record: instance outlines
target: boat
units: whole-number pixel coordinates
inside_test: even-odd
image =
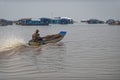
[[[16,25],[29,26],[46,26],[50,24],[46,21],[39,19],[26,18],[22,18],[24,19],[21,19],[15,22],[16,24]]]
[[[50,43],[56,43],[62,40],[66,34],[68,32],[64,31],[61,31],[57,34],[48,35],[43,37],[42,36],[42,41],[34,42],[36,41],[30,40],[28,43],[28,45],[31,46],[39,46],[44,45]]]
[[[90,19],[88,20],[83,20],[80,22],[84,22],[90,24],[104,24],[104,21],[103,21],[96,19]]]

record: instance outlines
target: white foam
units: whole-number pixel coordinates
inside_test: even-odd
[[[0,44],[0,52],[13,49],[21,46],[25,45],[25,41],[23,39],[15,37],[16,36],[12,36],[0,42],[1,46]]]

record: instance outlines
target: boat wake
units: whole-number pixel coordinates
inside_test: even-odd
[[[25,39],[15,38],[17,37],[13,37],[6,39],[7,40],[0,41],[0,45],[1,43],[0,48],[0,56],[10,56],[21,53],[32,53],[39,54],[41,51],[42,48],[43,50],[51,46],[56,46],[54,47],[58,46],[58,47],[63,45],[63,43],[58,42],[60,43],[50,43],[42,46],[32,47],[26,44],[27,43],[23,40]]]
[[[9,52],[9,51],[19,49],[25,46],[26,46],[26,44],[24,40],[22,39],[15,38],[11,37],[12,38],[9,38],[3,41],[0,41],[0,45],[1,43],[0,48],[0,53]]]

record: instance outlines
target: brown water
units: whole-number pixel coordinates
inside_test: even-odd
[[[120,80],[120,26],[99,25],[76,24],[75,24],[71,25],[61,25],[39,26],[15,26],[0,27],[0,76],[0,80]],[[67,31],[67,34],[62,41],[58,43],[45,45],[40,47],[28,47],[27,42],[31,39],[31,35],[35,30],[36,29],[40,29],[41,36],[46,36],[44,35],[59,33],[59,31]]]

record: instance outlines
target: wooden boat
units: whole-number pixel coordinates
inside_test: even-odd
[[[30,40],[28,44],[31,46],[37,46],[44,45],[50,43],[55,43],[61,41],[63,39],[67,32],[66,31],[62,31],[57,34],[49,35],[42,37],[42,39],[44,40],[36,42],[32,40]]]

